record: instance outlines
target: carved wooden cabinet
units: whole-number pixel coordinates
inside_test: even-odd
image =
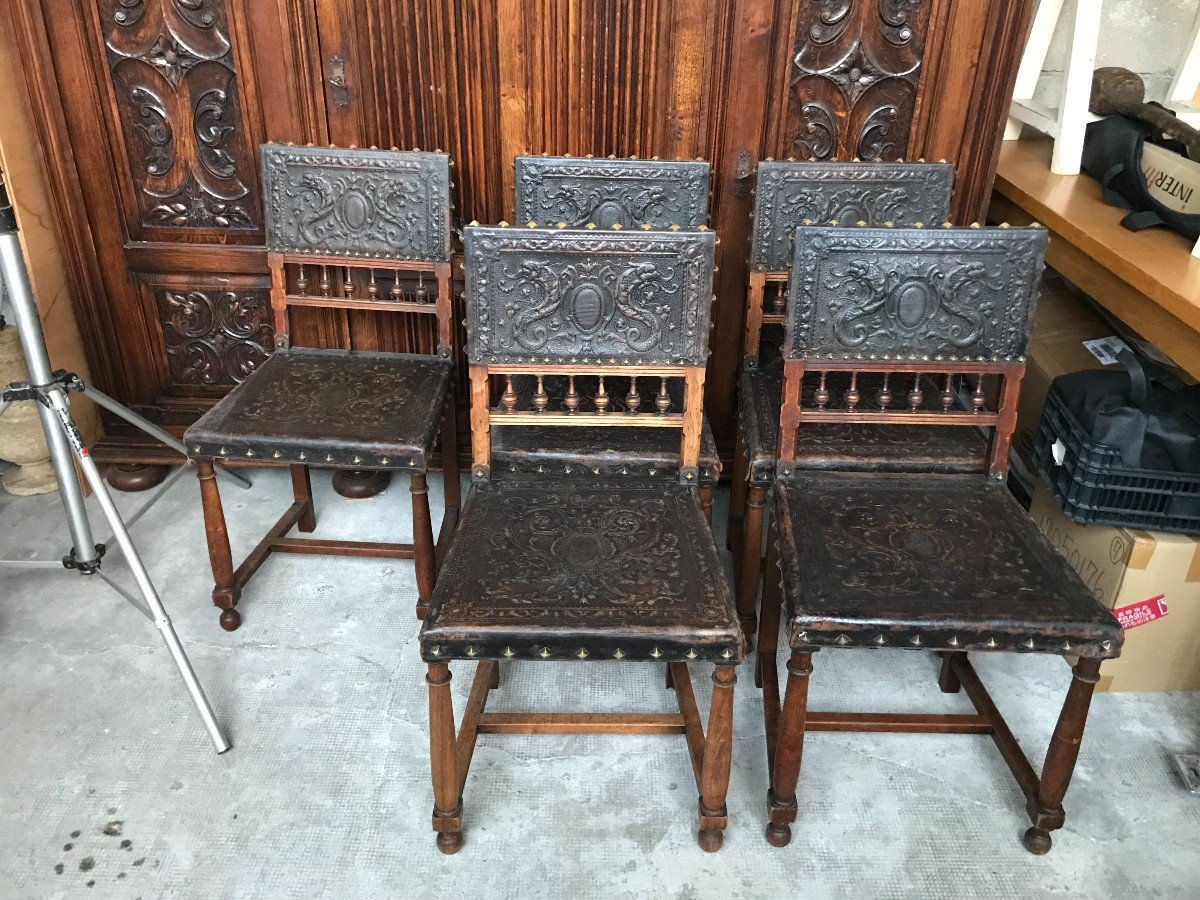
[[[962,223],[979,217],[992,179],[1003,119],[1033,0],[356,0],[8,0],[0,14],[17,45],[93,375],[99,387],[179,431],[273,350],[256,147],[267,140],[446,150],[456,162],[453,198],[458,219],[494,222],[513,216],[513,158],[522,153],[702,158],[713,163],[711,223],[720,236],[707,409],[723,452],[731,448],[735,375],[739,365],[751,193],[757,161],[767,158],[949,159],[959,166],[953,218]],[[294,324],[297,344],[430,351],[429,337],[385,313],[304,310]],[[167,456],[110,422],[101,458],[164,460]]]

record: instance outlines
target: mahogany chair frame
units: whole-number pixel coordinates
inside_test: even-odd
[[[944,162],[801,162],[791,158],[781,162],[769,158],[758,166],[742,344],[743,365],[751,369],[759,367],[764,325],[785,326],[792,236],[799,225],[838,225],[838,217],[854,216],[854,221],[842,221],[842,225],[886,226],[939,225],[948,218],[954,180],[954,165]],[[726,544],[733,554],[738,615],[748,637],[756,630],[756,611],[764,564],[761,545],[768,522],[767,497],[769,486],[752,477],[752,465],[740,422],[736,430]],[[803,189],[799,197],[788,198],[788,190]]]
[[[604,658],[667,664],[667,687],[675,690],[678,713],[487,712],[489,693],[500,686],[500,661],[522,656],[522,650],[470,647],[458,653],[431,643],[422,629],[422,653],[428,665],[431,765],[434,794],[433,825],[440,850],[450,855],[462,847],[462,797],[477,739],[480,734],[567,734],[684,735],[699,795],[699,844],[709,853],[720,849],[728,819],[725,801],[731,767],[733,694],[741,648],[727,646],[692,649],[676,658],[656,646],[646,654],[608,650]],[[701,359],[678,364],[604,354],[567,360],[554,356],[491,358],[469,336],[470,408],[473,483],[488,482],[492,476],[491,429],[534,423],[568,427],[598,424],[612,428],[671,427],[680,431],[679,483],[695,490],[701,439],[705,369]],[[654,410],[615,409],[609,399],[573,397],[575,376],[583,375],[603,377],[633,375],[664,380],[660,396],[666,397],[665,378],[684,379],[683,409],[675,413],[658,404]],[[455,729],[451,689],[450,658],[479,659],[460,725]],[[699,658],[715,662],[712,698],[706,731],[697,708],[687,663]],[[552,239],[554,235],[603,236],[605,232],[541,229],[509,228],[468,228],[468,247],[474,233]],[[534,659],[573,662],[601,658],[601,653],[586,648],[555,650],[545,644],[530,654]],[[511,378],[521,374],[539,379],[533,410],[516,410]],[[560,409],[554,410],[540,386],[548,375],[567,376],[569,388]],[[470,250],[466,252],[468,325],[474,322]],[[506,385],[498,408],[492,403],[496,380]],[[707,302],[699,339],[707,349]],[[644,231],[629,233],[630,238],[653,238]],[[587,413],[579,410],[589,399],[595,410]]]
[[[246,585],[273,552],[414,560],[418,589],[417,618],[423,618],[433,589],[437,570],[457,523],[461,500],[456,433],[453,379],[441,426],[444,513],[436,543],[433,536],[426,472],[409,468],[414,540],[410,542],[380,542],[290,537],[291,529],[310,534],[317,527],[311,482],[311,466],[306,463],[277,463],[271,458],[257,457],[254,466],[289,468],[294,498],[290,506],[235,569],[224,512],[211,458],[197,459],[207,543],[214,578],[213,603],[222,610],[219,623],[227,631],[237,630],[242,620],[236,606]],[[453,351],[452,273],[447,241],[444,260],[406,259],[379,252],[267,252],[271,281],[270,293],[276,352],[287,352],[292,348],[289,310],[293,307],[406,313],[436,318],[437,357],[449,360]],[[432,276],[437,286],[433,301],[401,293],[401,279]],[[376,283],[376,271],[393,275],[395,288],[383,297]],[[364,469],[385,468],[365,455],[359,464]],[[389,151],[353,151],[386,160]],[[365,284],[354,279],[354,273],[365,271],[369,280]],[[264,170],[268,164],[266,153],[282,145],[264,145]],[[320,148],[293,148],[300,154]],[[350,337],[347,329],[342,342],[348,346]],[[296,266],[290,282],[287,267]],[[448,228],[449,203],[444,212]],[[309,270],[320,278],[311,282]]]
[[[1031,826],[1023,837],[1026,848],[1037,855],[1050,851],[1050,831],[1061,827],[1066,819],[1062,804],[1073,770],[1101,660],[1119,654],[1120,636],[1113,620],[1114,640],[1075,646],[1032,636],[1006,647],[974,635],[897,635],[880,619],[868,633],[850,630],[790,632],[786,693],[781,696],[777,660],[783,601],[779,577],[766,578],[758,629],[755,679],[762,690],[769,779],[767,841],[778,848],[789,843],[798,808],[796,790],[807,731],[990,735],[1027,801]],[[797,430],[807,422],[902,423],[945,427],[984,425],[992,430],[986,478],[994,483],[1005,481],[1020,386],[1025,370],[1023,337],[1015,353],[975,358],[916,354],[875,359],[822,352],[819,344],[806,351],[785,347],[777,486],[796,473]],[[976,711],[966,714],[827,712],[808,709],[808,686],[815,652],[838,647],[897,647],[936,652],[941,661],[938,685],[945,694],[964,691]],[[1039,777],[969,660],[968,651],[1008,650],[1079,655],[1072,667],[1072,680]],[[951,390],[951,376],[964,376],[974,383],[968,411],[957,408],[943,392],[940,408],[926,409],[925,398],[897,391],[898,409],[889,409],[865,397],[846,397],[841,408],[828,393],[819,393],[829,372],[884,372],[913,379],[913,390],[920,394],[920,376],[937,375],[946,378],[945,391]],[[765,571],[780,573],[780,521],[771,522]],[[1031,310],[1042,265],[1045,237],[1028,261],[1034,271],[1032,295],[1012,299]],[[989,411],[981,380],[988,375],[999,376],[1000,388],[995,409]],[[802,404],[804,377],[811,373],[821,379],[810,408]],[[799,318],[789,297],[787,346]],[[796,231],[797,250],[794,277],[803,269],[799,245],[807,228]],[[953,231],[968,238],[976,229],[959,229]]]

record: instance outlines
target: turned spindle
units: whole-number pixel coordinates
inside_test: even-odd
[[[630,388],[625,398],[626,412],[629,414],[637,414],[641,404],[641,397],[637,390],[637,376],[632,376],[630,380]]]
[[[955,396],[952,387],[952,381],[953,377],[950,373],[946,374],[943,389],[940,395],[940,401],[943,412],[949,412],[954,405]]]
[[[327,266],[322,265],[319,286],[322,297],[332,297],[332,284]]]
[[[846,410],[853,413],[861,399],[861,394],[857,386],[857,372],[852,372],[850,385],[844,395]]]
[[[344,267],[343,280],[343,293],[346,298],[352,298],[355,294],[355,284],[352,275],[352,271],[350,267]]]
[[[305,264],[300,264],[296,284],[296,288],[299,296],[306,296],[309,285]]]
[[[536,412],[542,412],[546,410],[549,404],[549,397],[543,382],[543,376],[539,374],[537,377],[537,382],[536,389],[532,398],[532,404]]]
[[[428,298],[427,292],[423,280],[423,273],[419,273],[418,280],[418,284],[416,289],[415,298],[416,302],[421,303],[427,302]]]
[[[368,295],[371,300],[378,300],[379,288],[376,279],[375,269],[373,267],[369,269]]]
[[[979,413],[983,411],[986,403],[986,396],[983,389],[983,374],[977,374],[975,380],[975,385],[970,397],[972,412]]]
[[[568,413],[573,413],[577,412],[582,398],[576,388],[574,375],[568,375],[568,388],[563,400],[564,407]]]
[[[394,281],[390,293],[391,300],[394,302],[400,302],[404,299],[401,284],[401,274],[398,269],[393,272]]]
[[[610,402],[610,398],[606,391],[604,377],[604,375],[599,376],[598,389],[594,399],[597,414],[604,414],[608,409]]]
[[[884,372],[882,385],[876,396],[876,401],[881,410],[888,410],[893,400],[893,394],[889,385],[890,373]]]
[[[914,412],[920,409],[924,400],[924,396],[921,390],[920,385],[921,375],[918,373],[914,378],[913,386],[907,395],[907,399],[910,410]]]
[[[501,403],[506,413],[515,413],[518,398],[514,388],[511,374],[506,376],[506,384],[505,389],[501,397]]]
[[[665,415],[669,412],[672,402],[668,393],[667,384],[667,378],[664,376],[660,378],[660,387],[655,399],[655,404],[658,414]]]
[[[829,404],[831,397],[830,393],[826,385],[826,372],[822,371],[820,374],[820,381],[818,387],[814,393],[814,402],[818,410],[824,410]]]
[[[772,302],[772,308],[774,313],[782,315],[786,312],[787,300],[787,292],[785,288],[781,286],[776,289]]]

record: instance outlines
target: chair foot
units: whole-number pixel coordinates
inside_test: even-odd
[[[463,844],[463,836],[461,831],[454,832],[440,832],[437,836],[437,844],[438,848],[443,854],[452,855],[458,852],[461,848]]]
[[[1050,833],[1046,830],[1032,825],[1023,835],[1023,844],[1028,851],[1035,855],[1046,855],[1052,847],[1052,839]]]
[[[426,618],[428,610],[428,604],[423,604],[418,602],[415,612],[418,620],[422,621]]]
[[[791,837],[791,830],[790,825],[772,822],[767,825],[765,832],[765,836],[768,843],[772,846],[781,848],[786,846],[790,843]]]
[[[717,852],[723,846],[724,832],[716,829],[709,829],[701,828],[698,833],[698,843],[702,850],[709,853]]]
[[[236,630],[240,627],[242,619],[240,613],[235,609],[223,609],[219,618],[220,627],[226,631],[231,632]]]

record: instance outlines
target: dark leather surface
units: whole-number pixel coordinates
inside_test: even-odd
[[[573,229],[591,223],[603,229],[616,224],[628,229],[646,224],[659,228],[672,226],[693,227],[707,224],[710,169],[708,162],[697,161],[538,156],[518,156],[515,161],[515,215],[517,224],[525,225],[532,221],[540,225],[554,226],[561,222]]]
[[[940,225],[948,219],[955,172],[954,164],[909,162],[764,161],[758,164],[755,191],[754,222],[750,255],[751,270],[761,272],[786,272],[792,264],[794,231],[806,220],[822,226],[834,222],[853,227],[861,221],[870,226],[883,226],[889,222],[898,227],[911,226],[918,222],[928,225]]]
[[[693,488],[656,480],[494,477],[491,482],[474,484],[462,511],[455,537],[438,579],[420,638],[422,657],[429,661],[459,658],[687,660],[738,661],[745,649],[725,573]]]
[[[449,261],[450,253],[449,156],[443,153],[266,144],[260,148],[267,249],[274,253],[356,257],[362,259]]]
[[[805,423],[797,431],[797,467],[844,471],[898,472],[981,473],[985,469],[988,447],[985,436],[972,427]],[[778,363],[745,368],[740,376],[738,390],[738,418],[749,463],[750,484],[767,487],[774,481],[783,374],[782,366]],[[863,408],[868,410],[881,382],[881,375],[862,373],[858,383],[863,399]],[[849,375],[833,372],[826,385],[835,398],[840,397],[849,385]],[[807,378],[803,403],[809,407],[815,384]],[[925,388],[927,396],[936,397],[940,387],[929,381]],[[896,406],[904,408],[904,389],[893,389],[897,395]]]
[[[673,428],[574,426],[498,426],[491,428],[493,472],[521,472],[537,474],[575,476],[631,476],[679,478],[681,429]],[[698,484],[716,485],[722,469],[713,435],[706,416],[702,428]],[[605,389],[611,399],[610,414],[619,423],[629,385],[628,377],[612,376],[605,378]],[[513,377],[519,410],[531,409],[530,398],[535,388],[535,379],[529,375]],[[576,376],[576,389],[587,400],[580,409],[592,413],[595,407],[589,400],[596,395],[598,379],[594,376]],[[653,377],[638,380],[643,411],[653,410],[660,379]],[[568,388],[566,376],[551,376],[544,379],[544,387],[552,399],[552,410]],[[682,382],[678,379],[668,380],[673,412],[682,412]]]
[[[1023,361],[1042,271],[1048,232],[1043,228],[929,228],[923,229],[813,227],[797,229],[783,354],[792,360],[809,358],[859,360],[900,359],[1007,362]]]
[[[276,353],[187,430],[184,438],[189,454],[195,458],[241,457],[279,464],[292,463],[365,469],[424,469],[439,432],[453,377],[453,362],[432,356],[297,348]]]
[[[933,650],[1016,651],[1108,658],[1119,654],[1123,637],[1119,625],[1043,535],[1002,483],[988,482],[976,476],[875,476],[803,474],[777,482],[776,495],[782,580],[792,646],[846,646]]]
[[[471,226],[465,230],[466,316],[469,358],[473,364],[519,363],[650,366],[706,366],[716,236],[709,230],[649,231],[570,230]]]

